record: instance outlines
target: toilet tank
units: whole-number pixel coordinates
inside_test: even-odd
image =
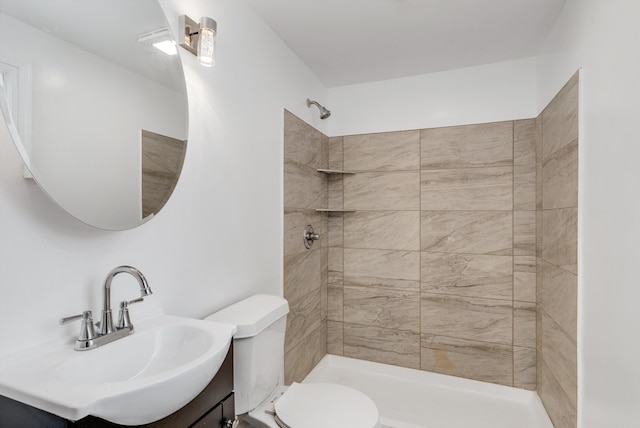
[[[284,344],[286,325],[286,316],[289,311],[288,303],[283,297],[261,294],[252,296],[225,308],[204,319],[213,321],[237,325],[237,332],[234,336],[234,379],[235,409],[237,414],[244,414],[254,409],[264,401],[282,382],[284,358]]]

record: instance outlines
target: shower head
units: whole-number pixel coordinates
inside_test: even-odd
[[[316,105],[319,108],[320,112],[320,119],[324,119],[328,118],[331,114],[331,112],[323,106],[318,103],[318,102],[307,99],[306,102],[308,107],[311,107],[312,104]]]

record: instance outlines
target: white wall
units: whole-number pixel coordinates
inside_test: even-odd
[[[640,114],[640,28],[637,23],[640,12],[640,3],[636,0],[567,0],[566,5],[538,58],[538,106],[543,107],[574,72],[582,66],[579,192],[579,327],[578,336],[579,398],[578,409],[579,427],[588,428],[640,426],[640,337],[638,267],[640,256],[640,198],[637,191],[640,186],[640,148],[637,125]]]
[[[4,128],[0,125],[0,355],[58,337],[74,338],[78,331],[78,325],[59,327],[57,318],[92,308],[97,316],[101,305],[101,287],[107,271],[120,264],[130,264],[139,268],[149,280],[155,294],[131,308],[133,320],[158,309],[171,314],[200,317],[255,292],[282,294],[282,241],[283,107],[322,130],[325,126],[305,104],[307,96],[326,103],[326,92],[321,83],[245,3],[237,0],[161,0],[171,24],[176,26],[178,14],[186,13],[198,20],[202,14],[216,18],[219,28],[217,66],[212,69],[200,67],[193,56],[181,50],[186,71],[190,112],[189,146],[182,176],[173,196],[158,216],[148,223],[132,231],[106,232],[85,226],[57,207],[31,182],[23,179],[20,159]],[[121,275],[113,282],[113,302],[137,296],[137,289],[132,280]]]
[[[536,90],[535,58],[523,59],[417,76],[341,87],[329,88],[327,107],[333,112],[328,125],[330,135],[335,136],[459,125],[529,118],[537,116],[535,100]]]
[[[0,14],[0,40],[11,42],[0,44],[0,60],[16,66],[28,65],[32,67],[32,141],[30,153],[31,168],[35,176],[53,198],[74,215],[88,223],[109,229],[138,224],[141,218],[141,128],[180,139],[185,139],[187,134],[186,101],[182,94],[45,32],[6,15]]]

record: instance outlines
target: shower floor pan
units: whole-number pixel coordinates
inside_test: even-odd
[[[373,399],[379,409],[381,428],[554,428],[539,398],[535,392],[478,381],[332,355],[326,355],[302,382],[328,382],[346,385],[361,391]]]

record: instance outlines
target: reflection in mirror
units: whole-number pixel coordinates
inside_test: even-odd
[[[136,227],[155,215],[166,202],[174,189],[181,170],[185,152],[188,126],[186,89],[179,56],[166,54],[155,48],[142,35],[155,34],[161,36],[168,33],[166,20],[157,0],[0,0],[0,72],[4,80],[3,115],[20,153],[36,181],[48,195],[71,214],[86,223],[103,229],[118,230]]]

